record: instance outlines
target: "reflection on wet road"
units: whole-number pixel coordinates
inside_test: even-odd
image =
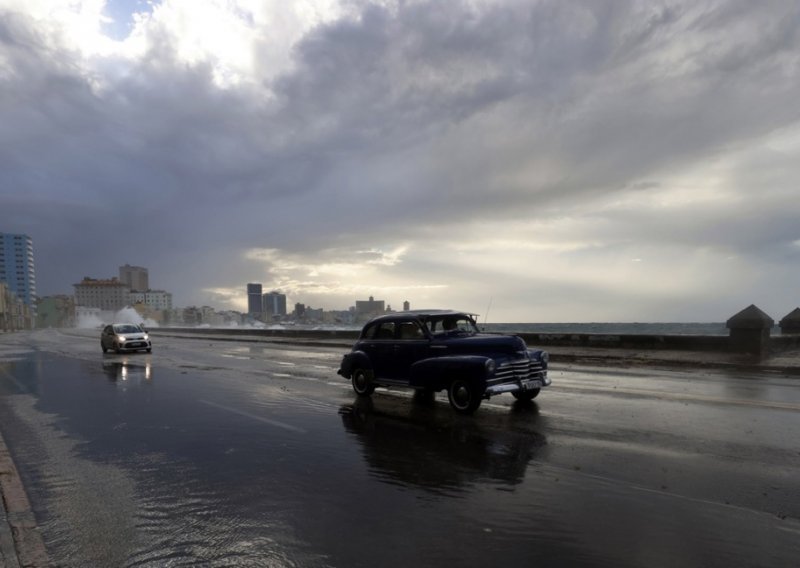
[[[367,400],[357,399],[335,373],[336,353],[230,346],[185,360],[177,358],[182,344],[163,342],[153,354],[75,359],[37,351],[0,362],[0,427],[18,462],[51,556],[59,566],[489,566],[793,566],[800,553],[800,454],[796,401],[779,393],[782,383],[708,382],[698,387],[682,375],[646,381],[639,377],[582,377],[580,372],[558,372],[552,392],[527,405],[496,399],[471,418],[454,414],[445,401],[432,402],[384,391]],[[748,383],[764,390],[761,399],[745,404]],[[172,359],[170,365],[158,366],[161,352]]]
[[[374,476],[380,480],[402,486],[408,485],[417,486],[438,493],[461,491],[467,486],[480,482],[500,482],[510,485],[522,484],[528,464],[537,451],[547,443],[543,436],[529,429],[534,423],[526,422],[524,430],[515,428],[511,420],[506,428],[484,428],[479,421],[465,420],[456,421],[444,419],[434,406],[411,406],[408,412],[398,412],[395,406],[389,405],[384,409],[370,398],[357,400],[340,408],[339,412],[346,430],[354,434],[362,447],[364,458]],[[537,409],[535,403],[528,403],[527,413],[535,420]]]
[[[141,364],[136,363],[125,360],[120,361],[103,361],[103,369],[110,381],[115,381],[120,380],[125,381],[129,379],[140,379],[149,380],[153,379],[151,362],[149,360]]]

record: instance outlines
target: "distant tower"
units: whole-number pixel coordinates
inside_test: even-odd
[[[149,290],[149,282],[148,269],[143,267],[133,266],[127,264],[119,267],[119,281],[127,286],[133,291],[145,292]]]
[[[286,306],[287,302],[285,294],[282,294],[278,291],[272,291],[262,296],[263,313],[267,318],[283,317],[287,315],[287,310]]]
[[[403,306],[403,311],[410,311],[410,305],[409,301],[404,301]]]
[[[258,283],[247,283],[248,309],[248,315],[260,319],[263,313],[262,302],[262,284]]]
[[[15,294],[19,300],[30,307],[31,311],[35,314],[36,304],[35,270],[32,240],[29,236],[22,234],[12,234],[0,232],[0,280],[6,283],[9,290]]]

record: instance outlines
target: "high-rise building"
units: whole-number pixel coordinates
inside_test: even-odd
[[[263,295],[263,312],[265,317],[271,319],[277,317],[282,317],[287,315],[286,306],[286,295],[281,293],[278,291],[272,291]]]
[[[247,283],[248,309],[248,313],[251,317],[260,318],[263,312],[262,301],[262,285],[259,283]]]
[[[128,286],[130,290],[134,291],[145,292],[149,290],[149,282],[148,269],[143,267],[133,266],[127,264],[119,267],[119,281]]]
[[[9,290],[17,296],[35,315],[36,303],[35,268],[32,239],[28,236],[23,234],[0,233],[0,281],[5,282]]]

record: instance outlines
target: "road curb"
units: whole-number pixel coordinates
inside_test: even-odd
[[[43,568],[52,566],[27,496],[16,468],[1,433],[0,435],[0,501],[3,505],[0,509],[0,568]]]

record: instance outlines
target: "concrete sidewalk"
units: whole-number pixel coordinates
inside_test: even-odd
[[[0,500],[3,504],[0,508],[0,568],[42,568],[52,566],[46,550],[28,499],[13,461],[1,433],[0,436]]]

